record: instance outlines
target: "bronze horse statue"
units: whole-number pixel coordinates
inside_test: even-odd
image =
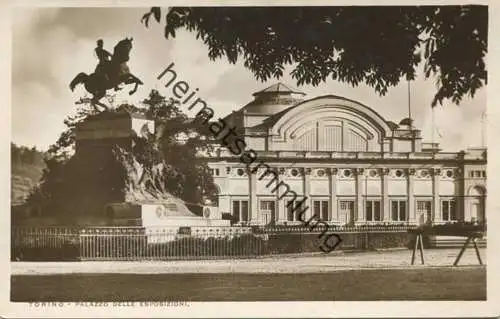
[[[89,75],[83,72],[79,73],[71,82],[69,86],[72,91],[79,84],[83,84],[86,90],[93,95],[91,103],[94,108],[98,105],[108,110],[108,107],[99,101],[106,95],[107,90],[115,88],[121,83],[128,84],[135,84],[135,86],[129,93],[130,96],[137,91],[138,86],[143,84],[142,81],[131,73],[127,64],[129,60],[129,54],[132,48],[132,38],[127,38],[118,42],[114,48],[111,60],[106,68],[106,74],[96,72],[89,74]]]

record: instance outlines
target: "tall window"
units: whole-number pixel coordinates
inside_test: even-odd
[[[315,218],[320,220],[327,221],[329,220],[329,201],[327,200],[316,200],[314,201],[313,202],[313,214],[317,217]]]
[[[235,219],[235,222],[244,221],[248,221],[248,200],[233,200],[233,215]]]
[[[431,201],[429,200],[421,200],[417,201],[417,211],[419,211],[426,212],[431,210]]]
[[[305,203],[301,203],[301,201],[297,200],[293,200],[295,201],[288,201],[286,202],[287,216],[287,221],[300,221],[300,216],[301,212],[303,212],[305,207]]]
[[[457,218],[455,200],[451,199],[452,200],[443,200],[442,203],[442,220],[445,221],[453,221],[457,220]]]
[[[406,221],[406,201],[404,200],[395,200],[391,201],[391,210],[392,220],[395,221]]]
[[[378,200],[367,200],[366,203],[366,220],[369,221],[381,221],[381,208],[380,201]]]
[[[263,211],[274,211],[275,207],[275,201],[267,200],[261,200],[260,203],[260,210]]]

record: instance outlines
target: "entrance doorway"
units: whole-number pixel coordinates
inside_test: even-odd
[[[480,186],[474,186],[469,191],[469,205],[468,207],[470,215],[470,221],[475,222],[481,223],[485,221],[485,207],[484,203],[485,195],[485,189]]]
[[[474,198],[471,203],[470,211],[471,221],[481,223],[485,221],[485,217],[484,202],[481,198]]]
[[[264,225],[268,225],[273,224],[276,220],[276,202],[271,200],[261,200],[260,203],[260,212],[263,224]]]
[[[476,201],[471,204],[472,207],[471,212],[471,221],[479,221],[480,211],[481,213],[480,203]]]
[[[343,200],[339,201],[339,207],[340,219],[342,223],[346,225],[350,224],[354,222],[354,201],[352,200]]]
[[[429,200],[418,200],[417,203],[416,217],[418,225],[423,225],[431,222],[432,221],[431,216],[431,212],[432,212],[431,208],[432,202]]]

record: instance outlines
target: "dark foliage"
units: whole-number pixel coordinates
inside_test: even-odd
[[[169,176],[166,180],[166,190],[190,203],[200,203],[205,198],[215,201],[216,197],[216,187],[206,159],[201,158],[196,154],[210,149],[210,145],[207,141],[207,137],[204,133],[205,128],[201,122],[190,119],[180,110],[176,101],[167,99],[154,89],[146,100],[142,101],[146,108],[146,116],[156,119],[157,133],[149,137],[155,141],[150,140],[146,145],[160,150],[161,157],[171,169]]]
[[[45,154],[44,152],[33,147],[29,148],[24,146],[19,146],[11,142],[11,201],[12,205],[22,204],[30,194],[39,182],[46,165],[44,161]]]
[[[20,165],[28,165],[43,166],[45,154],[43,151],[39,150],[34,147],[29,148],[25,146],[19,146],[14,143],[11,143],[11,163],[13,168]]]
[[[412,231],[416,233],[430,234],[445,235],[449,235],[464,236],[477,234],[478,237],[481,237],[486,231],[486,223],[462,222],[458,222],[454,223],[449,223],[438,225],[426,225]]]
[[[197,38],[209,47],[209,58],[213,60],[225,57],[233,65],[241,57],[245,66],[261,81],[281,77],[287,65],[293,66],[292,77],[300,84],[317,85],[329,78],[348,83],[354,86],[364,82],[382,95],[402,80],[413,80],[416,75],[416,67],[423,61],[425,65],[425,77],[437,77],[437,91],[432,102],[432,107],[448,99],[457,104],[467,95],[474,96],[477,90],[486,84],[487,74],[484,60],[487,50],[488,8],[484,6],[375,6],[369,7],[355,6],[343,7],[339,6],[323,7],[175,7],[167,9],[163,23],[161,9],[155,6],[143,16],[142,21],[147,27],[151,16],[159,23],[165,24],[164,37],[174,38],[178,29],[186,29],[196,34]]]

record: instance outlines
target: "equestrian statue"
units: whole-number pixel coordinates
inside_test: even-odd
[[[106,95],[107,90],[113,89],[116,91],[120,90],[120,83],[129,84],[135,84],[135,86],[129,93],[130,96],[137,91],[138,86],[144,83],[131,73],[127,64],[129,60],[129,54],[132,48],[132,38],[125,38],[117,43],[112,54],[103,48],[103,40],[99,39],[95,49],[95,53],[99,61],[94,73],[88,75],[83,72],[79,73],[70,83],[70,89],[73,91],[78,84],[83,84],[86,90],[93,95],[91,103],[94,108],[98,105],[106,109],[109,107],[99,101]]]

